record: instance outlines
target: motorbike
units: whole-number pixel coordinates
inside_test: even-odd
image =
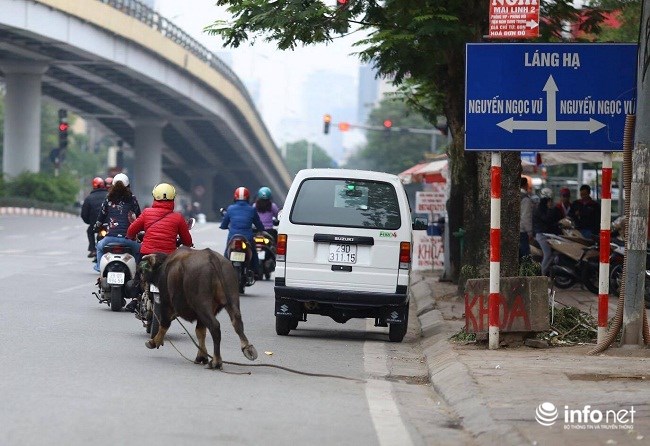
[[[137,299],[138,303],[134,311],[136,319],[141,321],[147,333],[151,334],[151,338],[155,337],[158,332],[159,326],[159,321],[161,316],[160,309],[160,293],[158,288],[152,284],[144,284],[145,288],[138,297],[137,291],[131,291],[137,295],[132,297]],[[188,227],[191,231],[197,220],[192,217],[187,220]],[[141,243],[144,237],[144,231],[138,234],[136,239]],[[141,285],[131,283],[130,287],[135,290]],[[181,245],[180,238],[177,237],[177,247]]]
[[[126,284],[135,277],[136,269],[136,260],[130,247],[122,243],[116,242],[107,244],[104,248],[104,254],[100,260],[100,277],[97,282],[98,291],[92,293],[97,297],[99,303],[106,303],[112,311],[120,311],[126,303],[126,298],[132,297]]]
[[[255,273],[251,267],[252,257],[252,251],[253,247],[245,236],[237,234],[235,234],[228,243],[226,250],[226,257],[231,261],[239,279],[239,292],[244,295],[246,286],[251,286],[256,282]]]
[[[569,288],[578,282],[582,283],[590,292],[598,294],[599,260],[599,249],[597,244],[586,246],[580,242],[571,240],[564,237],[553,234],[545,234],[552,250],[553,256],[550,269],[551,277],[555,286],[562,289]]]
[[[611,242],[610,266],[609,283],[609,288],[610,294],[617,296],[619,293],[623,277],[624,261],[626,249],[624,243]],[[645,307],[650,309],[650,249],[648,249],[646,253],[646,262],[644,296]]]
[[[105,237],[108,233],[108,226],[109,225],[105,224],[98,227],[95,231],[95,245]],[[92,258],[92,263],[97,263],[97,259],[95,254]]]
[[[270,280],[271,273],[275,271],[276,261],[276,244],[275,237],[269,232],[263,231],[255,234],[253,238],[256,248],[260,264],[261,274],[265,280]]]

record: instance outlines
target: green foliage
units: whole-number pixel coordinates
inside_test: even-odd
[[[5,191],[4,196],[21,197],[46,202],[72,205],[75,201],[79,188],[79,184],[77,179],[71,175],[62,175],[55,177],[45,173],[37,173],[25,172],[6,182],[4,186]]]
[[[519,270],[519,276],[541,276],[541,264],[533,260],[531,255],[523,257],[520,261]]]
[[[450,341],[455,342],[467,344],[476,342],[476,333],[469,333],[465,330],[465,326],[461,330],[450,337]]]
[[[641,13],[642,5],[641,0],[600,0],[593,3],[606,10],[610,11],[620,23],[620,27],[616,28],[602,26],[599,33],[595,36],[595,40],[602,42],[628,42],[637,43],[639,40],[639,28],[641,21]]]
[[[392,131],[376,130],[371,130],[366,133],[368,144],[346,162],[347,168],[356,168],[387,172],[397,174],[423,160],[426,153],[431,152],[431,135]],[[369,117],[368,124],[373,126],[382,127],[384,120],[388,119],[392,121],[392,127],[422,129],[430,129],[434,128],[422,115],[409,109],[404,100],[396,99],[384,99],[378,107],[373,110]]]
[[[307,167],[308,147],[310,143],[304,139],[296,142],[287,144],[286,158],[285,163],[291,175],[294,176],[298,171]],[[336,163],[334,161],[327,153],[324,149],[313,143],[312,150],[312,168],[329,168],[334,167]]]

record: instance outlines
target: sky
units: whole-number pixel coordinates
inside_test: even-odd
[[[355,81],[350,87],[349,95],[354,95],[355,101],[357,93],[356,81],[358,77],[359,58],[350,54],[356,51],[351,45],[361,37],[357,34],[341,39],[336,39],[334,43],[298,48],[293,51],[280,51],[272,44],[262,42],[260,38],[253,46],[246,44],[236,49],[223,48],[221,38],[214,36],[210,36],[203,32],[203,28],[217,20],[228,20],[229,16],[225,8],[215,6],[213,0],[155,0],[154,8],[162,15],[173,22],[212,51],[218,54],[225,52],[231,53],[232,68],[241,79],[248,85],[252,95],[255,96],[255,83],[259,85],[259,96],[258,109],[276,144],[280,145],[304,138],[310,140],[322,138],[322,119],[315,122],[301,120],[307,112],[304,108],[302,87],[312,73],[322,70],[326,70],[353,77]],[[302,122],[301,127],[289,129],[281,125],[283,120]],[[325,107],[331,110],[337,108],[336,97],[331,97],[332,105]],[[328,113],[328,110],[323,110],[318,116]],[[331,0],[333,6],[336,0]]]

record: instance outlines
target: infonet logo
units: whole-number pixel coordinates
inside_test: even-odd
[[[633,429],[635,409],[632,405],[629,409],[611,410],[601,410],[593,408],[591,405],[586,405],[581,408],[572,409],[565,405],[563,413],[564,429],[591,430],[595,429],[614,430]],[[557,407],[552,403],[548,402],[544,402],[536,408],[535,414],[535,418],[538,423],[543,426],[549,427],[555,424],[558,419],[560,414]]]
[[[535,413],[535,417],[538,423],[544,426],[552,426],[557,419],[559,414],[557,409],[553,403],[548,402],[544,402],[538,406]]]

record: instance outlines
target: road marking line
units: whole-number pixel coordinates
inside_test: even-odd
[[[384,380],[368,379],[364,389],[370,412],[371,417],[380,445],[393,445],[398,444],[404,446],[413,445],[411,438],[403,422],[393,396],[391,383]],[[386,363],[387,354],[384,342],[370,341],[365,341],[363,350],[364,356],[364,369],[369,376],[388,376],[389,372]],[[374,326],[374,320],[368,319],[365,326],[368,331],[372,330]]]

